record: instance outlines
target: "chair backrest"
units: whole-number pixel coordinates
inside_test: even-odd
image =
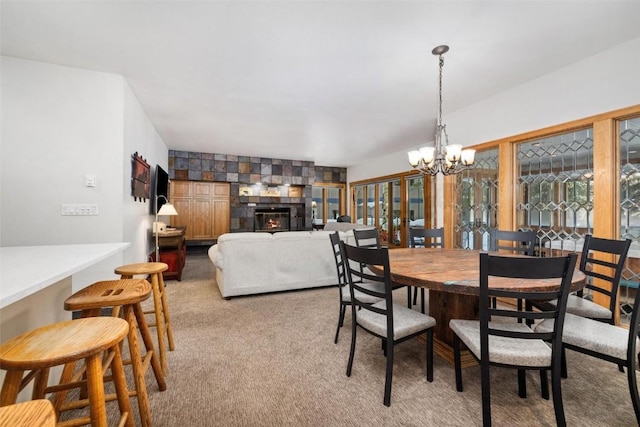
[[[422,247],[444,247],[444,228],[431,229],[427,228],[409,227],[410,240],[409,242],[411,248]]]
[[[489,360],[489,335],[511,338],[534,339],[542,339],[551,343],[552,351],[559,356],[562,344],[562,331],[567,300],[573,275],[577,260],[577,254],[573,253],[563,257],[517,257],[480,253],[480,326],[481,360]],[[525,332],[490,328],[488,323],[493,317],[523,319],[529,324],[536,320],[549,318],[554,319],[554,330],[550,332]],[[533,311],[530,304],[523,304],[524,308],[493,308],[490,303],[490,299],[503,297],[536,301],[557,299],[557,305],[546,307]],[[515,285],[513,279],[524,279],[528,280],[545,279],[556,279],[547,291],[519,291]],[[494,278],[508,278],[512,280],[504,281],[505,288],[495,283],[489,287]],[[560,363],[560,357],[554,357],[554,363]]]
[[[633,309],[629,326],[629,338],[627,348],[627,360],[632,362],[637,365],[631,367],[626,368],[635,371],[637,368],[638,359],[635,358],[638,353],[637,346],[638,341],[638,337],[640,333],[640,291],[638,291],[635,298],[634,303]]]
[[[355,242],[357,247],[366,248],[380,248],[380,237],[378,229],[374,228],[369,228],[365,229],[355,229],[353,230]]]
[[[336,221],[339,222],[343,222],[350,223],[351,221],[351,217],[347,215],[342,215],[338,217]]]
[[[364,310],[369,310],[387,316],[387,331],[393,331],[393,313],[392,306],[393,302],[392,285],[390,276],[388,248],[384,247],[378,248],[371,248],[351,246],[340,241],[341,249],[344,256],[347,274],[347,279],[349,284],[353,306],[357,306]],[[359,299],[359,295],[367,295],[386,300],[386,306],[382,308],[372,306],[371,304]],[[368,269],[353,268],[359,265],[373,265],[380,266],[383,271],[383,275],[371,274]],[[384,283],[384,293],[377,291],[375,287],[371,286],[372,282]]]
[[[504,250],[523,255],[533,256],[536,240],[537,239],[536,232],[532,230],[528,231],[509,231],[505,230],[491,229],[490,232],[490,246],[489,250],[493,252]]]
[[[588,282],[586,288],[594,292],[600,293],[608,297],[610,301],[609,309],[613,314],[617,308],[617,296],[622,272],[631,243],[631,239],[621,240],[615,240],[599,238],[594,237],[590,234],[586,235],[581,257],[579,269],[588,276]],[[595,278],[600,279],[608,283],[599,284],[590,278]],[[601,266],[606,268],[597,268],[596,266]],[[614,260],[610,261],[613,255]],[[613,315],[611,321],[613,323]]]
[[[337,231],[330,234],[330,241],[332,246],[336,267],[339,288],[341,288],[347,284],[346,275],[345,265],[340,246],[340,241],[339,232]],[[338,290],[341,292],[341,289]]]

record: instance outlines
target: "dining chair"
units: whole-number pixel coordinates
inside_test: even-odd
[[[409,227],[409,243],[411,248],[425,247],[440,248],[444,248],[444,227],[431,229],[419,227]],[[425,289],[420,287],[421,295],[421,311],[425,314]],[[413,296],[413,305],[416,305],[417,299],[418,287],[414,287]]]
[[[615,325],[615,311],[618,306],[618,289],[620,285],[621,276],[631,243],[631,239],[621,240],[616,240],[600,238],[587,234],[583,246],[579,268],[587,277],[586,289],[588,294],[585,298],[583,292],[569,296],[566,309],[569,313]],[[606,308],[592,300],[594,294],[601,294],[609,299],[609,304]]]
[[[506,252],[522,255],[531,256],[535,255],[536,232],[532,230],[526,231],[510,231],[508,230],[490,229],[489,250],[493,252]],[[494,297],[491,302],[494,308],[496,307],[497,301]],[[522,300],[517,299],[518,308],[521,309]]]
[[[375,248],[377,249],[381,247],[379,230],[376,228],[367,228],[363,229],[353,229],[354,239],[357,247],[366,248]],[[407,307],[410,308],[412,307],[411,300],[411,286],[406,286],[407,290]],[[361,265],[361,270],[368,270],[365,265]],[[394,289],[405,286],[394,285]]]
[[[334,341],[337,344],[341,327],[343,326],[346,308],[352,304],[351,296],[346,276],[345,262],[340,247],[340,241],[339,232],[330,234],[330,240],[332,247],[337,271],[339,298],[339,318]],[[358,300],[370,304],[378,302],[381,298],[365,294],[358,292]],[[370,283],[362,282],[361,286],[366,287],[376,292],[380,293],[384,293],[384,285],[377,283]]]
[[[593,319],[567,313],[564,320],[562,341],[563,347],[622,366],[626,367],[630,394],[637,422],[640,426],[640,400],[637,387],[636,373],[640,343],[638,336],[640,332],[640,291],[636,295],[629,328],[621,327]],[[536,332],[548,332],[554,328],[553,320],[549,319],[542,322],[535,327]]]
[[[526,397],[525,370],[539,370],[544,399],[549,399],[546,370],[551,370],[553,399],[556,421],[559,426],[566,425],[561,394],[561,367],[562,331],[567,299],[577,258],[575,253],[562,257],[511,257],[486,253],[480,253],[480,295],[479,308],[480,320],[452,319],[449,324],[454,333],[453,339],[456,388],[458,392],[463,392],[461,365],[461,343],[465,344],[472,354],[480,362],[483,426],[491,426],[490,387],[490,365],[518,369],[518,391],[521,398]],[[489,302],[491,297],[504,297],[530,300],[558,299],[558,304],[545,310],[536,311],[525,309],[494,308]],[[519,291],[511,282],[517,279],[533,280],[542,279],[552,280],[558,284],[546,292]],[[515,321],[522,319],[534,321],[548,319],[555,321],[550,331],[535,331],[525,322]],[[510,279],[501,286],[502,278]]]
[[[357,329],[359,327],[371,334],[382,339],[386,358],[385,388],[383,401],[385,406],[390,406],[395,345],[420,335],[426,334],[426,378],[428,382],[433,382],[433,328],[437,322],[434,318],[409,308],[393,303],[393,286],[390,273],[388,247],[368,249],[348,245],[341,241],[340,247],[346,261],[348,282],[352,301],[351,307],[352,315],[352,337],[346,376],[351,377],[356,345]],[[381,266],[383,275],[372,275],[354,266],[364,264]],[[378,292],[362,285],[362,281],[381,283],[384,287],[384,292]],[[374,304],[366,304],[360,295],[366,295],[382,299]]]

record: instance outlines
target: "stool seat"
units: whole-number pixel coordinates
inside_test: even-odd
[[[19,391],[30,381],[34,381],[32,399],[44,399],[47,393],[55,393],[54,409],[57,417],[61,411],[89,406],[89,416],[63,422],[67,425],[83,425],[91,423],[95,427],[107,427],[104,382],[105,369],[110,368],[121,415],[119,425],[134,426],[120,348],[121,343],[129,331],[129,322],[115,317],[98,317],[60,322],[41,327],[12,338],[0,345],[0,368],[7,371],[0,392],[0,407],[16,404]],[[59,365],[73,365],[84,358],[83,372],[85,380],[61,381],[58,385],[48,386],[49,369]],[[71,388],[83,388],[86,398],[66,404],[63,397]]]
[[[7,370],[17,369],[26,370],[38,369],[65,364],[106,350],[118,343],[127,335],[129,327],[127,322],[121,319],[110,318],[80,319],[55,323],[25,333],[7,341],[0,346],[0,368]]]
[[[64,301],[65,310],[80,310],[82,319],[92,316],[100,316],[102,308],[111,307],[122,308],[122,316],[129,324],[128,338],[130,358],[135,386],[135,391],[131,394],[136,396],[138,401],[140,419],[142,427],[151,427],[152,423],[150,405],[148,400],[145,375],[150,363],[160,391],[167,390],[162,366],[153,346],[153,341],[146,322],[143,310],[140,303],[150,297],[152,290],[152,285],[145,279],[121,279],[97,282],[73,294]],[[141,354],[138,342],[138,329],[143,340],[146,351],[145,355]],[[73,369],[70,365],[63,373],[63,378],[70,378]]]
[[[159,262],[145,262],[143,263],[137,263],[120,266],[115,269],[115,273],[121,275],[131,275],[154,274],[161,273],[167,270],[169,266],[165,263]]]
[[[120,306],[128,304],[136,304],[145,300],[150,296],[152,289],[148,281],[141,279],[119,279],[121,280],[99,281],[75,293],[64,301],[64,310],[72,311],[94,309],[98,309],[106,307]]]
[[[155,316],[155,323],[151,323],[147,326],[156,328],[158,341],[158,351],[161,365],[164,372],[167,372],[168,367],[165,346],[165,333],[168,341],[168,346],[171,351],[175,349],[170,315],[165,285],[162,273],[168,269],[168,265],[161,262],[145,262],[125,265],[115,268],[115,273],[120,275],[122,279],[130,279],[135,275],[149,275],[152,286],[154,303],[154,309],[151,311],[144,311],[145,314],[153,313]]]
[[[0,408],[0,426],[23,427],[55,427],[56,423],[55,411],[50,401],[45,399],[35,400],[14,404]]]

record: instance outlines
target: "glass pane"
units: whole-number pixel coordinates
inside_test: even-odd
[[[326,188],[328,216],[333,220],[337,219],[340,214],[340,189],[333,187],[328,187]]]
[[[406,233],[405,240],[407,243],[409,240],[409,227],[431,227],[432,224],[425,224],[425,212],[424,189],[424,179],[423,175],[418,177],[411,177],[406,180],[408,193],[407,204],[407,214],[409,222],[409,226]]]
[[[386,182],[382,184],[378,184],[378,216],[379,220],[378,227],[380,234],[380,241],[381,245],[388,245],[389,239],[389,232],[391,232],[388,224],[389,220],[389,186]]]
[[[396,180],[391,182],[392,202],[392,220],[393,228],[392,241],[393,245],[400,246],[402,245],[401,203],[402,203],[401,192],[400,180]]]
[[[355,211],[356,209],[355,222],[363,225],[365,223],[364,214],[366,211],[364,204],[364,187],[360,186],[355,187],[355,196],[356,204]]]
[[[367,224],[372,226],[376,225],[375,219],[376,215],[375,187],[377,187],[373,184],[367,185],[366,189],[367,207]]]
[[[632,301],[629,296],[629,287],[637,287],[640,282],[640,118],[634,118],[620,122],[619,127],[620,155],[620,221],[621,225],[620,238],[633,240],[622,276],[620,295],[624,315],[630,313]]]
[[[519,194],[516,206],[519,230],[536,230],[542,247],[559,251],[575,251],[579,240],[592,230],[593,222],[593,143],[592,128],[525,142],[517,145],[517,165],[519,172]]]
[[[496,226],[497,212],[497,195],[499,166],[498,165],[498,148],[489,150],[477,152],[473,166],[459,174],[456,184],[456,191],[458,198],[455,208],[457,219],[455,227],[456,238],[455,247],[468,249],[489,250],[489,229]]]
[[[312,224],[324,224],[323,211],[323,188],[314,186],[312,188]]]

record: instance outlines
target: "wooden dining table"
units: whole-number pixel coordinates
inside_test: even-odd
[[[449,327],[449,320],[454,319],[479,319],[479,257],[480,251],[460,249],[418,248],[400,248],[389,250],[390,272],[391,280],[397,284],[429,289],[429,315],[436,319],[434,330],[434,351],[453,364],[453,333]],[[559,281],[555,279],[534,280],[497,278],[492,278],[490,286],[497,289],[516,290],[531,292],[539,292],[557,289]],[[582,289],[586,283],[586,276],[576,268],[572,277],[571,291]],[[470,354],[466,353],[462,357],[463,366],[474,365],[475,361]],[[368,266],[375,273],[382,273],[380,266]]]

